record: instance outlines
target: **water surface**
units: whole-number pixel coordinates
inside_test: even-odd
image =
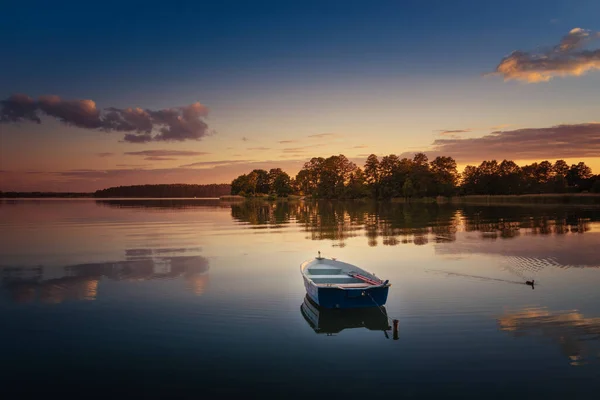
[[[14,200],[0,202],[0,345],[3,391],[42,395],[115,393],[147,397],[208,398],[258,394],[269,397],[394,397],[595,398],[600,387],[600,209],[546,206],[462,207],[364,202],[333,202],[227,203],[211,200]],[[321,251],[323,255],[356,264],[393,283],[385,309],[356,313],[332,313],[307,305],[298,265]],[[391,319],[400,320],[397,341],[388,329]],[[535,279],[534,289],[523,283]]]

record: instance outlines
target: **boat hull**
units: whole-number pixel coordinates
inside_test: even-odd
[[[330,287],[324,287],[315,285],[305,276],[303,276],[304,283],[307,294],[311,300],[321,307],[326,308],[334,308],[338,309],[349,308],[359,308],[381,306],[386,303],[389,289],[389,286],[376,286],[365,288],[346,288],[342,289],[334,286]]]

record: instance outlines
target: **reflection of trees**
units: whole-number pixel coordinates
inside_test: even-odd
[[[287,202],[268,203],[257,201],[251,201],[231,205],[232,217],[236,220],[250,224],[252,229],[264,227],[276,228],[293,221],[300,225],[308,234],[307,238],[314,240],[330,240],[336,242],[336,246],[344,246],[346,239],[359,236],[363,230],[370,246],[375,246],[379,243],[392,246],[402,243],[426,244],[431,234],[436,240],[445,241],[455,240],[455,234],[459,220],[454,217],[454,209],[450,207],[440,207],[436,205],[421,205],[401,204],[385,202],[363,201],[345,202],[341,201]]]
[[[580,313],[576,311],[558,312],[550,312],[543,308],[530,308],[504,315],[498,319],[499,328],[517,337],[529,336],[541,338],[547,338],[559,345],[562,351],[570,360],[571,365],[581,365],[587,362],[600,348],[600,318],[586,318]]]
[[[433,241],[437,243],[452,242],[456,240],[456,233],[461,225],[466,232],[478,231],[482,238],[491,240],[515,238],[521,235],[558,235],[576,232],[581,233],[589,231],[591,222],[600,220],[599,209],[536,207],[537,208],[508,206],[495,207],[487,206],[462,206],[458,208],[451,205],[419,204],[367,201],[329,201],[277,202],[249,201],[231,205],[231,214],[235,220],[249,224],[251,228],[279,228],[291,222],[296,222],[308,233],[307,238],[313,240],[333,240],[336,246],[344,246],[346,239],[362,235],[367,236],[368,246],[408,244],[422,245]]]
[[[491,238],[513,238],[521,234],[532,235],[563,235],[569,233],[583,233],[590,230],[590,223],[600,220],[600,210],[595,208],[586,209],[582,208],[556,207],[536,207],[504,206],[497,207],[491,206],[464,206],[461,210],[466,231],[477,231],[482,232],[484,237]]]
[[[198,255],[188,256],[162,256],[165,250],[136,249],[127,251],[128,259],[116,262],[82,264],[66,266],[62,269],[63,276],[58,278],[44,279],[45,267],[23,268],[9,267],[0,269],[2,286],[8,290],[13,301],[20,303],[33,302],[37,300],[46,303],[60,303],[66,300],[93,300],[97,297],[99,281],[103,278],[119,281],[142,281],[158,279],[172,279],[180,277],[184,279],[189,290],[199,295],[203,293],[207,285],[209,265],[206,258]]]

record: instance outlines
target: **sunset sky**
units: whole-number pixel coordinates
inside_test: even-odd
[[[0,90],[0,190],[90,191],[111,186],[150,183],[223,183],[255,168],[281,167],[293,175],[310,157],[343,154],[361,166],[369,153],[411,156],[417,151],[455,157],[461,170],[467,163],[478,164],[485,159],[512,159],[521,164],[533,161],[564,159],[571,163],[583,160],[598,174],[600,170],[600,130],[598,96],[600,85],[600,2],[595,0],[539,1],[424,0],[359,2],[347,1],[228,1],[155,4],[151,2],[37,2],[7,2],[0,13],[0,46],[3,58]]]

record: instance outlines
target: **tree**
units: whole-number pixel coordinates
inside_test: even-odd
[[[269,178],[270,192],[274,192],[277,196],[282,197],[286,197],[292,193],[292,189],[290,176],[279,168],[275,169],[271,169],[269,173]]]
[[[369,190],[366,181],[366,177],[363,171],[359,167],[353,172],[351,173],[344,197],[349,198],[361,198],[369,196]]]
[[[600,193],[600,176],[597,176],[595,181],[592,186],[591,191],[591,192],[596,193]]]
[[[461,177],[461,184],[464,194],[477,194],[478,192],[479,175],[479,171],[477,167],[472,165],[467,165],[464,170]]]
[[[535,179],[538,184],[544,184],[550,181],[553,175],[553,165],[548,161],[542,161],[541,163],[537,164],[535,172]]]
[[[254,176],[256,180],[255,193],[265,194],[269,194],[269,175],[267,171],[262,169],[256,169],[251,172]]]
[[[451,157],[437,156],[430,164],[430,171],[432,175],[435,186],[435,194],[448,196],[452,195],[458,179],[458,175],[456,161]]]
[[[573,164],[570,168],[567,174],[566,178],[569,186],[579,186],[583,180],[588,179],[592,176],[592,171],[584,162],[580,162],[577,164]]]
[[[499,180],[500,190],[500,194],[519,194],[521,191],[521,170],[519,166],[512,161],[504,159],[499,166],[500,182]]]
[[[368,185],[370,189],[372,194],[377,198],[379,195],[380,166],[378,158],[375,154],[370,154],[367,159],[364,166],[364,170],[365,180]]]
[[[403,187],[403,194],[405,198],[409,198],[413,196],[414,192],[414,188],[412,182],[410,178],[409,178],[405,180]]]
[[[561,176],[566,177],[567,174],[569,170],[569,166],[568,165],[565,161],[561,159],[562,160],[557,160],[553,166],[553,171],[556,177],[557,176]]]
[[[231,184],[231,194],[234,195],[243,194],[247,194],[251,192],[252,188],[250,182],[249,175],[243,174],[234,179]]]

